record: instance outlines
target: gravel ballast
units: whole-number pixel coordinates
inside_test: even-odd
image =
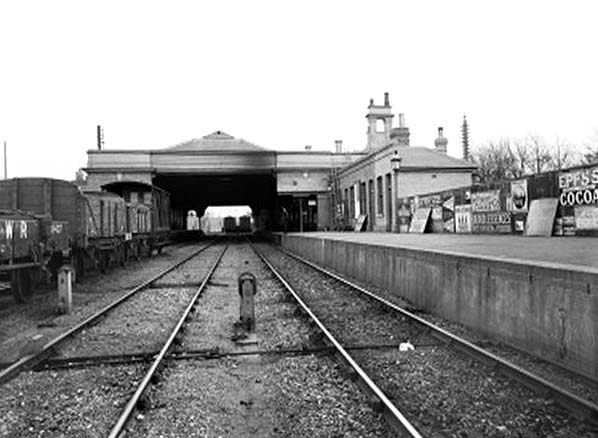
[[[141,374],[141,367],[129,366],[111,366],[109,367],[96,367],[85,370],[67,370],[36,373],[32,372],[23,373],[15,379],[0,387],[0,437],[13,438],[63,437],[68,438],[105,438],[123,406],[127,395],[132,391]]]
[[[142,419],[132,423],[130,437],[296,437],[389,437],[394,436],[387,428],[382,418],[368,407],[364,396],[355,385],[347,380],[335,364],[325,357],[304,356],[252,361],[241,358],[208,361],[199,365],[194,362],[179,362],[171,366],[164,382],[155,388],[151,396],[154,408]]]
[[[17,360],[24,345],[35,336],[40,335],[47,341],[61,334],[125,294],[130,290],[155,275],[166,267],[197,250],[206,243],[193,245],[178,245],[165,248],[161,254],[136,262],[130,262],[126,267],[111,270],[105,275],[93,273],[86,277],[79,283],[73,284],[73,310],[71,314],[60,315],[56,313],[57,293],[53,291],[34,296],[32,303],[21,305],[11,304],[0,312],[0,362],[9,363]]]
[[[414,354],[403,353],[399,362],[386,360],[387,352],[371,351],[353,354],[371,372],[379,386],[386,388],[390,397],[398,401],[398,406],[417,406],[410,419],[426,434],[442,433],[451,436],[468,436],[473,433],[483,436],[519,437],[520,432],[533,436],[570,437],[592,437],[598,430],[575,419],[566,411],[552,402],[541,399],[544,403],[538,403],[539,396],[519,384],[493,374],[489,368],[476,364],[446,348],[436,347],[418,348]],[[402,340],[413,337],[412,333],[400,331],[399,318],[391,312],[381,311],[378,305],[369,304],[349,288],[325,277],[308,267],[283,255],[269,247],[262,246],[276,266],[341,342],[362,344],[373,343],[399,335]],[[463,416],[472,420],[466,422],[454,420]]]
[[[502,343],[498,340],[493,340],[461,324],[445,320],[437,316],[422,311],[400,296],[399,292],[385,289],[364,282],[357,279],[348,277],[341,273],[330,269],[331,272],[348,279],[354,283],[402,308],[416,313],[419,317],[475,344],[482,348],[523,368],[593,403],[598,405],[598,382],[591,381],[585,377],[576,374],[558,365],[547,362],[523,351],[517,350]]]

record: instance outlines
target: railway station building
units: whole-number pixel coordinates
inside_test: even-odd
[[[410,145],[410,133],[403,114],[399,114],[399,127],[393,128],[393,118],[388,93],[385,93],[383,105],[376,105],[371,99],[366,116],[368,122],[367,135],[367,144],[362,156],[338,171],[338,183],[342,204],[339,209],[347,221],[349,228],[361,219],[364,228],[371,231],[398,231],[398,199],[468,186],[472,185],[472,176],[477,167],[471,162],[446,155],[448,141],[443,135],[443,127],[438,128],[438,137],[433,148]]]
[[[344,152],[341,140],[336,142],[334,151],[312,150],[310,146],[298,151],[270,150],[220,131],[162,149],[126,150],[88,150],[87,189],[98,190],[103,186],[118,181],[137,181],[154,185],[171,192],[172,223],[174,228],[185,228],[187,212],[194,210],[201,217],[208,206],[246,205],[251,207],[255,222],[262,228],[293,231],[311,231],[327,229],[353,227],[361,218],[365,218],[365,230],[395,230],[397,197],[469,185],[475,165],[446,155],[446,141],[441,134],[434,149],[409,146],[409,129],[404,126],[404,117],[399,115],[399,128],[393,128],[388,92],[383,105],[376,105],[371,101],[367,111],[368,129],[366,148],[358,151]]]

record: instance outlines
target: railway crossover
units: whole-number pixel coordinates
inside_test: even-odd
[[[432,324],[368,290],[311,263],[266,245],[235,241],[203,247],[200,256],[184,259],[167,273],[143,283],[144,294],[127,297],[101,315],[87,320],[84,326],[54,343],[38,357],[30,358],[19,367],[34,368],[30,372],[4,370],[7,387],[24,395],[33,385],[48,391],[48,397],[66,397],[64,388],[74,384],[70,396],[79,402],[76,408],[62,400],[57,406],[83,410],[89,424],[72,426],[54,421],[53,405],[22,400],[24,412],[9,409],[8,421],[22,419],[25,412],[34,413],[29,428],[18,429],[21,436],[50,436],[58,430],[65,436],[178,436],[366,436],[370,437],[511,436],[570,436],[593,437],[596,432],[596,405],[579,394],[572,394]],[[235,323],[239,315],[238,276],[247,271],[255,273],[259,287],[256,296],[257,344],[248,348],[237,343]],[[516,382],[521,382],[543,393],[539,396]],[[562,404],[585,422],[574,417],[555,403]],[[0,419],[0,436],[9,423]]]

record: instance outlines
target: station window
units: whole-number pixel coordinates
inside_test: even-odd
[[[378,176],[376,180],[377,200],[377,213],[382,215],[384,213],[383,194],[383,185],[382,176]]]

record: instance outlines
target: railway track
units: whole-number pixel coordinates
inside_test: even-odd
[[[92,326],[108,315],[108,314],[141,291],[145,290],[165,276],[201,253],[211,246],[213,242],[202,246],[191,254],[182,258],[159,273],[131,290],[123,296],[109,304],[80,323],[65,332],[42,345],[36,347],[34,351],[22,357],[18,360],[0,371],[0,385],[17,376],[22,372],[30,368],[43,361],[51,356],[55,355],[56,351],[67,341],[71,339],[76,335]]]
[[[20,406],[16,411],[11,408],[0,422],[0,438],[7,425],[30,412],[29,429],[20,429],[19,436],[107,436],[147,437],[261,436],[450,437],[520,437],[567,436],[594,437],[592,427],[571,418],[563,410],[524,389],[512,390],[513,382],[498,375],[503,366],[479,365],[466,358],[449,332],[437,335],[433,327],[370,295],[360,298],[363,292],[339,277],[331,277],[266,245],[250,246],[234,241],[228,249],[214,244],[202,257],[187,261],[178,269],[146,285],[145,293],[129,299],[130,307],[143,302],[143,318],[133,318],[123,305],[99,318],[103,323],[84,328],[75,339],[60,344],[59,353],[28,363],[33,369],[11,382],[11,399],[6,402]],[[243,271],[255,272],[259,286],[256,303],[258,345],[251,348],[241,347],[234,342],[234,322],[238,316],[237,276]],[[434,386],[435,378],[455,377],[466,384],[460,392]],[[468,392],[467,381],[481,377],[481,381],[493,381],[465,401],[463,392]],[[46,392],[47,403],[21,397],[34,387]],[[510,393],[521,400],[511,411],[493,407],[508,402]],[[552,416],[553,420],[543,420],[535,430],[520,419],[539,419],[541,415]],[[564,419],[567,424],[547,432],[546,426]],[[414,351],[399,351],[406,340],[416,347]],[[513,424],[510,417],[517,408],[523,411]],[[53,399],[67,414],[56,414]],[[468,421],[449,421],[457,413]],[[501,394],[492,393],[498,380]],[[440,357],[441,370],[434,366]],[[483,356],[476,350],[476,361]],[[527,412],[520,407],[529,404]]]
[[[340,340],[329,338],[327,342],[335,346],[345,361],[355,368],[357,375],[379,397],[394,428],[402,436],[420,436],[411,431],[414,423],[423,436],[488,436],[493,433],[503,436],[516,436],[507,433],[526,433],[530,436],[551,436],[553,424],[542,424],[541,416],[555,415],[561,421],[573,424],[590,438],[598,435],[598,407],[591,401],[585,399],[497,356],[411,313],[359,286],[300,257],[285,252],[286,261],[273,251],[262,246],[260,251],[277,260],[278,270],[286,272],[285,277],[279,272],[275,274],[296,298],[304,310],[328,336],[334,333]],[[427,387],[438,375],[448,379],[451,374],[444,374],[443,368],[454,368],[448,361],[459,362],[464,375],[473,381],[480,382],[482,402],[463,393],[457,394],[437,381],[439,395],[433,387]],[[341,343],[363,343],[366,350],[368,345],[379,343],[381,336],[400,340],[407,349],[408,345],[415,346],[413,352],[394,354],[355,351],[355,358],[342,349]],[[530,403],[517,403],[526,415],[508,408],[496,408],[498,403],[505,403],[503,395],[492,396],[492,386],[498,386],[497,393],[511,391],[515,399],[529,397]],[[578,423],[558,409],[546,409],[555,402],[586,423]],[[485,417],[482,409],[468,409],[466,404],[486,403],[490,414]],[[540,398],[533,397],[511,382],[517,382],[536,392]],[[364,369],[373,376],[369,380],[379,382],[380,387],[373,389],[367,379]],[[430,381],[421,386],[421,372],[429,377]],[[470,410],[472,417],[470,422],[460,421],[459,416],[467,417]],[[471,382],[462,382],[464,392],[472,387]],[[483,385],[490,380],[499,381],[499,385]],[[474,423],[487,423],[482,429]],[[379,388],[384,386],[389,395]],[[402,412],[391,401],[401,406]],[[526,416],[535,419],[526,422]],[[409,403],[417,403],[416,409]],[[262,255],[266,263],[271,263]],[[434,400],[431,404],[426,398]]]

